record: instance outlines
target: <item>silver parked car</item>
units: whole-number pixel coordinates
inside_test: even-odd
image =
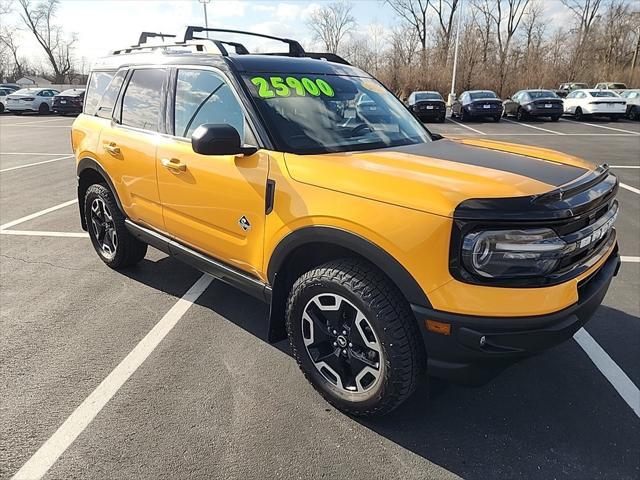
[[[640,120],[640,89],[632,89],[626,90],[619,95],[626,100],[626,116],[631,120]]]

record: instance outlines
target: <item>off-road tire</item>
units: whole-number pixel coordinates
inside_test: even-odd
[[[147,244],[139,240],[129,233],[125,226],[125,218],[118,206],[114,196],[110,189],[105,184],[94,184],[89,187],[86,192],[84,202],[84,214],[87,227],[91,241],[98,255],[105,264],[111,268],[118,270],[138,263],[145,257],[147,250]],[[117,237],[117,244],[114,256],[108,256],[102,249],[96,237],[92,224],[91,212],[93,202],[97,199],[101,199],[105,206],[108,208]]]
[[[290,345],[294,356],[305,377],[326,400],[338,409],[352,415],[363,416],[382,415],[395,409],[412,394],[421,380],[425,379],[426,355],[416,320],[407,302],[398,289],[380,270],[363,260],[347,258],[328,262],[304,274],[294,283],[287,302],[286,323]],[[383,360],[379,380],[368,398],[355,400],[323,376],[312,361],[304,343],[302,328],[302,314],[311,299],[322,293],[338,295],[348,300],[364,314],[380,342]]]

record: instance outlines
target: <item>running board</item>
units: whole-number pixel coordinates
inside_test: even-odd
[[[134,223],[129,219],[125,219],[125,225],[128,231],[139,240],[150,245],[203,272],[211,275],[217,279],[243,291],[270,305],[272,290],[271,286],[248,274],[190,248],[160,233]]]

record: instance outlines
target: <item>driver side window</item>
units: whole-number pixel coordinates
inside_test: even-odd
[[[241,139],[245,139],[245,123],[244,114],[240,104],[231,88],[223,77],[214,72],[206,70],[196,70],[178,69],[174,113],[174,136],[189,138],[195,129],[202,124],[229,124],[237,130]]]

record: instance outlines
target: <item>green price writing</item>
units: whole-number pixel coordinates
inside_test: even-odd
[[[268,78],[257,76],[250,79],[251,83],[257,87],[257,93],[260,98],[287,97],[294,95],[301,96],[311,95],[316,97],[322,95],[332,97],[336,94],[329,83],[322,79],[315,80],[305,77],[299,79],[294,77],[284,77],[272,76]]]

